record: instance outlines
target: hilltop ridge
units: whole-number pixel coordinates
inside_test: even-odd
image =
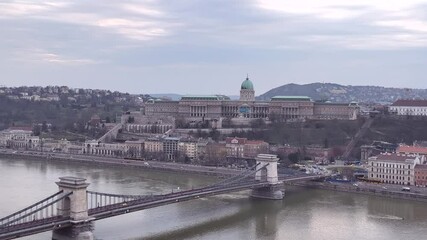
[[[346,85],[348,86],[332,83],[322,83],[316,82],[318,83],[302,84],[303,85],[292,83],[280,86],[272,89],[256,98],[260,100],[268,100],[272,97],[282,95],[299,95],[308,96],[315,100],[326,100],[334,102],[349,102],[354,101],[368,103],[391,103],[399,99],[427,99],[427,89],[394,88],[377,86],[356,86]]]

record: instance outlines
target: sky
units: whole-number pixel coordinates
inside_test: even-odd
[[[278,86],[290,83],[330,82],[346,85],[375,85],[391,87],[427,88],[427,0],[206,0],[47,0],[1,0],[0,5],[0,85],[11,86],[34,86],[61,85],[79,88],[109,89],[132,93],[216,94],[238,95],[241,83],[248,75],[253,82],[257,96]]]

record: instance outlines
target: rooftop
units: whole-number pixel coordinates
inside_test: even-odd
[[[421,170],[419,169],[426,170],[427,170],[427,164],[417,164],[415,167],[415,169]]]
[[[186,95],[181,98],[181,100],[209,100],[213,101],[229,100],[231,99],[227,96],[223,95]]]
[[[369,158],[370,160],[385,161],[391,161],[396,162],[394,161],[400,162],[404,162],[407,160],[413,160],[417,158],[417,156],[415,155],[404,154],[394,153],[385,153]]]
[[[306,96],[275,96],[271,98],[271,101],[312,101],[310,97]]]
[[[410,146],[402,145],[396,149],[396,152],[400,153],[404,153],[408,154],[413,153],[427,155],[427,147]]]
[[[253,83],[249,80],[248,76],[245,80],[245,81],[242,82],[241,87],[242,91],[244,89],[250,90],[254,90]]]
[[[421,107],[427,107],[427,100],[423,99],[417,100],[403,99],[399,99],[390,106],[404,106]]]

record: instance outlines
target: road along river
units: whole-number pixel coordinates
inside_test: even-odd
[[[427,234],[427,203],[321,190],[292,187],[287,190],[285,199],[281,201],[258,200],[249,198],[247,192],[242,192],[194,200],[141,211],[95,222],[94,234],[97,239],[211,239],[215,240],[248,239],[282,240],[287,239],[373,239],[377,240],[424,239]],[[141,168],[123,167],[111,165],[106,166],[81,163],[16,159],[9,159],[3,156],[0,160],[0,218],[27,206],[57,191],[56,181],[62,176],[77,176],[87,178],[90,183],[89,189],[95,191],[125,194],[166,193],[173,190],[202,186],[215,182],[215,178],[198,174],[166,172]],[[25,238],[35,240],[50,239],[51,231]]]

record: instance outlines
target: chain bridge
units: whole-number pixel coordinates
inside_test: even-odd
[[[256,158],[257,164],[249,169],[237,175],[205,187],[173,192],[165,194],[133,195],[128,195],[105,193],[87,190],[89,185],[84,178],[70,177],[61,177],[59,182],[55,182],[59,188],[58,192],[21,210],[0,219],[0,239],[12,239],[53,230],[53,239],[62,232],[70,232],[74,239],[93,239],[91,232],[91,222],[102,219],[160,206],[199,198],[244,190],[251,190],[251,196],[256,198],[273,199],[283,199],[282,183],[286,181],[300,181],[317,179],[322,176],[309,176],[279,179],[277,172],[277,163],[278,159],[275,155],[261,154]]]

